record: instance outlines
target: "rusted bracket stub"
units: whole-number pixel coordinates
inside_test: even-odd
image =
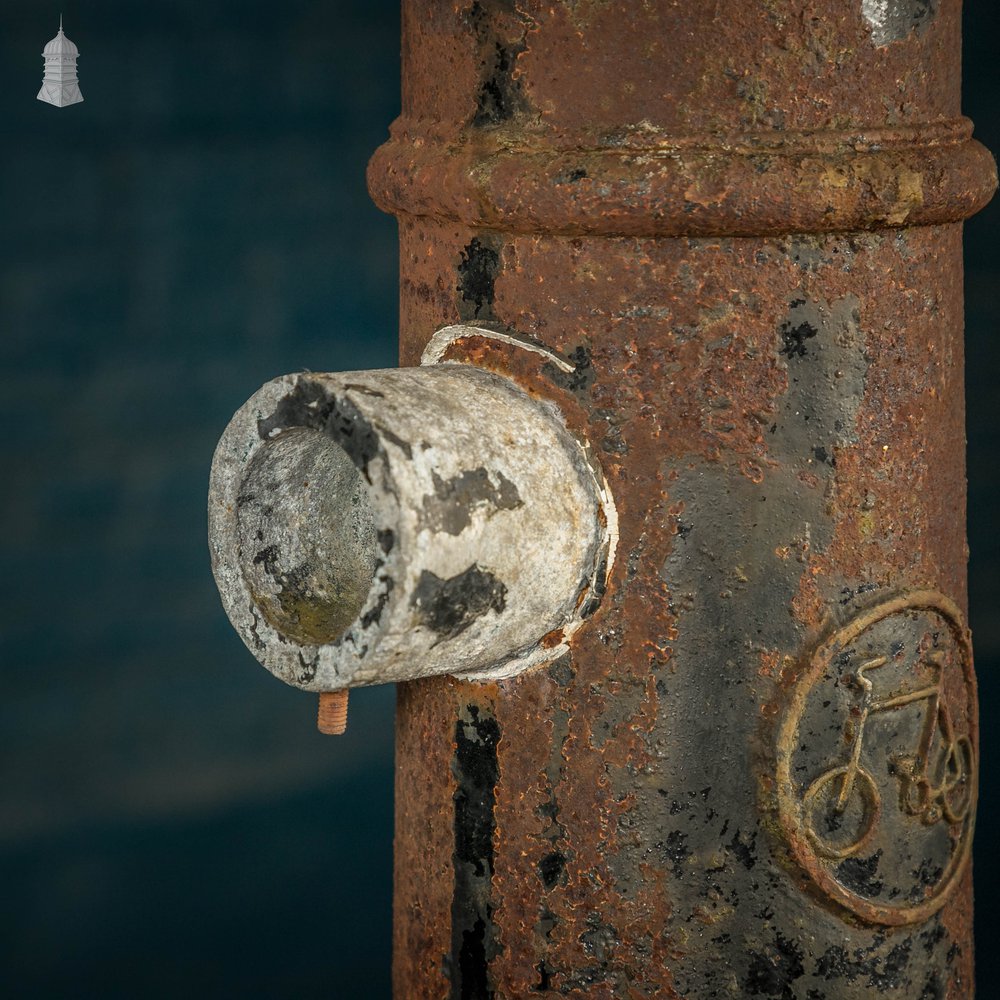
[[[499,679],[554,660],[568,650],[570,638],[596,609],[604,593],[613,566],[618,540],[618,516],[611,489],[601,465],[589,443],[586,433],[589,417],[576,395],[585,386],[589,377],[589,358],[568,358],[516,332],[489,326],[454,325],[442,328],[431,338],[421,357],[421,365],[457,363],[479,367],[512,380],[531,397],[553,403],[576,443],[581,459],[591,472],[599,500],[598,526],[601,538],[591,572],[581,582],[574,613],[561,627],[548,631],[535,646],[490,670],[473,675],[457,674],[468,679]]]
[[[268,383],[239,410],[220,440],[212,469],[209,515],[213,568],[227,614],[247,646],[268,669],[293,686],[321,692],[448,673],[505,676],[547,659],[566,630],[573,630],[596,602],[608,555],[607,501],[584,452],[551,402],[531,397],[510,380],[476,366],[445,363],[418,368],[336,374],[297,373]]]

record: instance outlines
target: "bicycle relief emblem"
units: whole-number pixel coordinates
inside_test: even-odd
[[[941,906],[963,872],[972,837],[976,787],[976,706],[968,633],[954,604],[937,593],[919,592],[892,599],[857,616],[819,647],[798,679],[779,732],[777,766],[779,814],[793,853],[819,888],[857,915],[876,923],[901,924],[924,920]]]

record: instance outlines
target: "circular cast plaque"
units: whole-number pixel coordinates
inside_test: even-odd
[[[922,591],[906,594],[866,610],[828,637],[813,653],[795,684],[779,730],[777,760],[778,803],[781,826],[798,861],[824,894],[865,920],[890,926],[923,921],[941,907],[960,878],[968,858],[973,834],[977,785],[977,710],[969,635],[955,604],[936,592]]]

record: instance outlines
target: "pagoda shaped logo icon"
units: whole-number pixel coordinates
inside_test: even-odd
[[[77,75],[77,61],[79,53],[76,45],[64,35],[61,15],[58,35],[46,44],[43,51],[44,65],[44,74],[42,86],[37,96],[38,100],[60,107],[79,103],[84,100],[79,87]]]

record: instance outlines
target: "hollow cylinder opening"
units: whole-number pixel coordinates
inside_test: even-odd
[[[272,628],[300,644],[317,645],[334,642],[348,629],[362,611],[374,577],[378,550],[373,504],[368,485],[347,453],[322,431],[294,427],[264,444],[247,467],[236,502],[240,567],[255,603]]]

